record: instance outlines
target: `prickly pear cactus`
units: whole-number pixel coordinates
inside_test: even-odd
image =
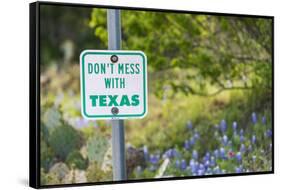
[[[61,125],[61,115],[59,111],[55,108],[50,108],[48,109],[47,109],[43,115],[42,120],[44,124],[49,130],[53,128]]]
[[[63,124],[62,126],[56,127],[50,135],[50,139],[49,140],[51,148],[54,150],[56,156],[61,159],[65,160],[70,152],[72,152],[76,150],[79,150],[82,143],[82,138],[77,130],[76,130],[72,127],[66,124]]]
[[[104,156],[106,152],[107,151],[109,146],[109,142],[107,138],[101,135],[97,135],[99,134],[95,135],[95,136],[88,140],[87,145],[87,149],[88,157],[90,162],[94,161],[99,164],[103,164],[102,163],[104,159]]]
[[[68,154],[67,159],[66,157],[66,162],[69,167],[72,168],[72,167],[75,168],[83,170],[85,170],[87,166],[87,159],[86,161],[78,150],[76,150]]]

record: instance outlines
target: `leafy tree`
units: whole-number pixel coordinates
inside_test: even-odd
[[[240,89],[246,90],[257,89],[261,89],[270,90],[272,82],[272,62],[271,58],[272,26],[272,20],[265,18],[203,15],[189,14],[167,13],[124,10],[122,13],[122,48],[126,50],[141,50],[145,52],[148,58],[150,86],[153,86],[152,91],[161,96],[165,87],[173,88],[173,92],[179,91],[188,94],[194,94],[204,96],[215,95],[225,90]],[[91,17],[90,25],[94,30],[96,35],[106,46],[107,42],[106,10],[102,9],[93,9]]]

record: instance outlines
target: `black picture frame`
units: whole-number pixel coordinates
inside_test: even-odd
[[[208,12],[196,11],[176,10],[162,9],[148,8],[102,5],[86,4],[72,3],[50,2],[39,2],[29,3],[29,26],[30,62],[29,68],[30,72],[29,77],[29,185],[34,188],[70,187],[77,186],[99,185],[112,184],[129,183],[144,182],[176,180],[195,179],[205,178],[226,177],[254,175],[269,174],[274,174],[275,169],[274,168],[274,16],[240,14],[226,13]],[[108,181],[102,182],[80,183],[57,185],[41,185],[40,182],[40,6],[44,5],[72,7],[104,8],[127,10],[135,10],[159,12],[172,13],[183,13],[207,15],[226,16],[244,17],[253,18],[263,18],[271,20],[272,24],[272,80],[272,145],[272,171],[256,172],[251,172],[234,174],[222,174],[202,176],[193,176],[177,177],[153,179],[126,180],[122,181]]]

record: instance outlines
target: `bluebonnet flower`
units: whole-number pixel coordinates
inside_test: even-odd
[[[179,155],[178,151],[174,148],[172,150],[172,157],[178,157]]]
[[[188,121],[187,126],[186,124],[187,129],[192,130],[193,126],[192,127],[192,122],[190,121]]]
[[[240,129],[240,136],[244,135],[244,130],[242,129]]]
[[[191,159],[189,163],[190,168],[192,173],[196,173],[197,171],[198,165],[195,161],[194,159]]]
[[[234,121],[232,127],[234,132],[236,132],[237,128],[237,126],[238,126],[236,121]]]
[[[196,160],[198,159],[198,152],[195,150],[193,150],[192,154],[192,158]]]
[[[243,171],[242,166],[238,166],[240,167],[236,167],[235,170],[236,173],[241,173]]]
[[[193,137],[191,137],[189,143],[191,144],[189,145],[194,145],[195,143],[195,138]]]
[[[226,146],[228,142],[228,138],[225,134],[222,139],[222,143],[225,147]]]
[[[255,144],[256,142],[256,136],[254,135],[252,135],[252,139],[251,140],[252,144]]]
[[[219,156],[219,150],[217,149],[215,149],[214,152],[215,157],[218,158]]]
[[[262,118],[262,122],[265,126],[266,122],[266,116],[263,116]]]
[[[252,114],[252,120],[253,124],[256,124],[257,122],[257,115],[254,111]]]
[[[178,160],[175,161],[176,168],[180,168],[180,161]]]
[[[199,165],[199,169],[204,171],[205,170],[205,166],[201,163]]]
[[[185,150],[189,150],[190,149],[190,145],[188,140],[187,139],[184,143],[184,146]]]
[[[221,158],[225,158],[226,157],[225,154],[225,150],[222,146],[222,148],[220,148],[220,156]]]
[[[150,163],[155,164],[157,164],[159,162],[160,156],[161,155],[155,155],[151,154],[150,157],[150,161],[149,159]]]
[[[219,166],[216,166],[213,170],[214,174],[221,174],[221,170],[220,170]]]
[[[199,169],[197,173],[200,177],[201,176],[204,175],[205,171],[206,170],[200,169]]]
[[[227,126],[226,121],[224,120],[222,120],[220,124],[220,129],[223,134],[226,130],[227,128]]]
[[[207,159],[204,163],[205,168],[208,168],[210,165],[210,161],[208,160]]]
[[[243,144],[241,144],[240,148],[240,152],[244,153],[246,149],[245,145]]]
[[[169,149],[164,153],[163,157],[166,158],[171,158],[179,156],[178,155],[177,151],[175,150],[177,149],[171,149],[173,148]]]
[[[266,132],[266,137],[272,137],[272,130],[270,129],[269,128]]]
[[[209,160],[209,157],[208,159],[205,155],[203,158],[203,162],[205,162]]]
[[[210,159],[210,155],[211,156],[209,152],[206,152],[206,153],[203,159],[204,161],[204,162]]]
[[[164,154],[164,158],[172,158],[172,149],[168,149]]]
[[[212,156],[210,160],[210,166],[213,167],[217,164],[216,163],[215,157]]]
[[[243,135],[240,135],[240,143],[244,142],[245,139]]]
[[[240,162],[242,161],[242,156],[241,152],[237,152],[236,157],[237,161]]]
[[[185,170],[187,166],[186,162],[183,158],[181,161],[181,168],[180,166],[181,170]]]
[[[206,173],[204,174],[208,175],[212,174],[212,169],[208,167],[206,170]]]
[[[197,140],[201,137],[200,136],[198,132],[195,132],[194,136],[193,136],[195,140]]]

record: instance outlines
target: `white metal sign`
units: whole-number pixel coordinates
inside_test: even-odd
[[[140,51],[101,50],[85,50],[80,55],[80,71],[81,93],[81,112],[85,119],[114,119],[137,118],[141,118],[145,116],[147,112],[147,60],[145,54]]]

